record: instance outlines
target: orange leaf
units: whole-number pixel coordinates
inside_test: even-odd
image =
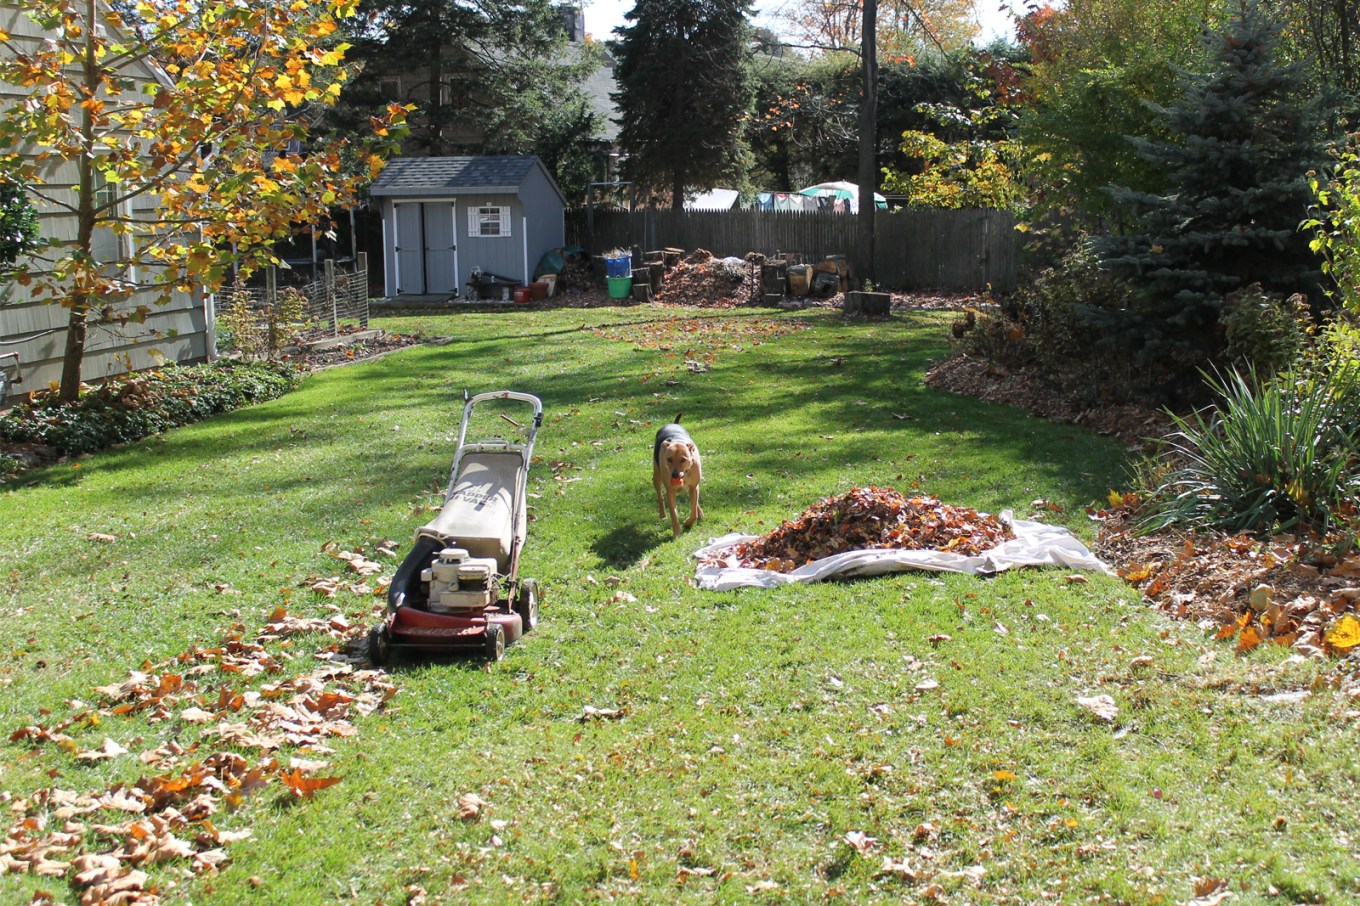
[[[1247,625],[1242,630],[1236,647],[1237,653],[1246,653],[1259,645],[1263,639],[1260,630],[1254,625]]]
[[[342,778],[337,776],[333,777],[306,777],[300,769],[289,772],[282,772],[280,776],[282,781],[294,794],[304,798],[311,798],[317,790],[323,789],[339,783]]]

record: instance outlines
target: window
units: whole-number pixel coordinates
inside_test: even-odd
[[[511,237],[511,222],[509,206],[471,207],[468,212],[468,237]]]
[[[103,208],[108,205],[114,205],[99,214],[100,221],[91,238],[91,256],[101,264],[101,271],[107,276],[136,283],[137,279],[136,268],[129,263],[133,255],[133,237],[121,223],[132,219],[133,211],[129,199],[118,200],[118,187],[107,180],[103,172],[97,169],[94,173],[94,199],[96,206]]]

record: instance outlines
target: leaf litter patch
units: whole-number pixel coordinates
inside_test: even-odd
[[[631,344],[637,350],[657,351],[686,361],[711,366],[721,351],[739,352],[808,328],[812,325],[802,321],[789,319],[754,318],[750,319],[677,316],[663,319],[586,328],[599,337]]]
[[[354,719],[382,709],[397,689],[356,654],[365,625],[351,623],[340,606],[327,602],[327,617],[300,617],[278,606],[255,637],[248,637],[243,624],[235,623],[216,646],[193,648],[166,662],[131,671],[126,681],[96,688],[99,704],[70,701],[71,713],[57,723],[23,726],[10,735],[11,742],[55,747],[85,765],[134,757],[147,773],[135,781],[84,793],[53,786],[20,796],[0,791],[13,820],[0,845],[0,873],[27,873],[67,882],[85,904],[154,904],[177,883],[173,876],[159,885],[146,871],[161,864],[178,865],[185,874],[214,874],[228,859],[225,846],[251,835],[250,829],[222,830],[214,824],[254,793],[277,788],[287,800],[307,799],[343,779],[329,771],[330,741],[355,735]],[[383,594],[388,582],[360,552],[344,551],[329,543],[324,549],[359,578],[309,578],[302,584],[330,600],[343,590],[365,602]],[[87,750],[72,736],[132,715],[166,728],[165,741],[137,753],[110,737]],[[299,659],[289,651],[296,636],[319,636],[332,640],[312,657],[312,669],[289,676]],[[381,606],[370,605],[362,616],[370,619]],[[181,742],[195,726],[198,738]]]
[[[1303,657],[1343,659],[1329,683],[1352,699],[1360,699],[1360,555],[1341,556],[1319,540],[1284,534],[1265,539],[1211,532],[1164,531],[1154,534],[1136,533],[1138,499],[1111,491],[1109,509],[1091,509],[1090,516],[1102,523],[1095,549],[1117,565],[1117,573],[1158,610],[1176,619],[1193,621],[1242,655],[1267,642],[1289,648]]]

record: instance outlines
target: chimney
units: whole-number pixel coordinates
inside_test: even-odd
[[[584,42],[585,37],[584,13],[580,5],[571,3],[559,4],[556,9],[560,17],[569,42],[576,43]]]

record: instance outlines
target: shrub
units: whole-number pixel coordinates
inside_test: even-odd
[[[1222,398],[1217,407],[1176,420],[1177,430],[1170,442],[1179,465],[1165,472],[1151,492],[1142,528],[1153,530],[1176,524],[1225,530],[1260,532],[1305,528],[1325,531],[1334,526],[1340,513],[1352,508],[1360,483],[1360,363],[1348,359],[1305,368],[1259,381],[1254,370],[1209,377],[1208,384]]]
[[[1011,367],[1032,366],[1057,379],[1077,372],[1091,403],[1122,401],[1131,392],[1148,383],[1147,376],[1136,373],[1131,359],[1112,338],[1084,315],[1087,307],[1118,308],[1127,304],[1131,292],[1124,283],[1100,268],[1084,242],[1078,242],[1053,266],[1034,272],[1020,288],[1002,300],[994,311],[977,315],[975,331],[968,322],[955,328],[965,350]]]
[[[292,367],[275,364],[247,364],[224,361],[209,365],[171,368],[128,376],[85,390],[73,404],[63,404],[51,393],[18,406],[0,420],[0,438],[44,444],[66,455],[93,452],[138,439],[253,403],[280,396],[297,386],[298,374]]]
[[[280,289],[273,305],[257,300],[247,288],[237,286],[230,291],[218,317],[218,346],[220,351],[235,351],[244,361],[275,360],[285,346],[294,341],[307,329],[308,305],[306,296],[294,286]]]
[[[1304,351],[1314,330],[1307,299],[1299,293],[1284,299],[1266,294],[1258,283],[1227,295],[1219,321],[1225,335],[1225,351],[1228,361],[1237,367],[1250,367],[1263,374],[1274,374],[1293,366]]]

